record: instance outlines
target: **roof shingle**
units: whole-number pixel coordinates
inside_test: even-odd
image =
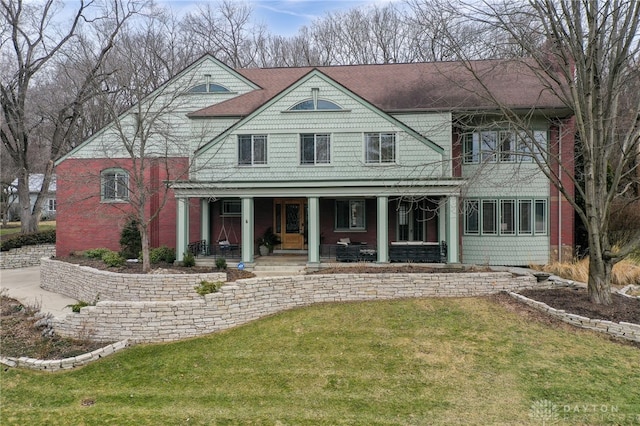
[[[316,69],[382,110],[388,112],[435,110],[495,109],[498,102],[512,108],[565,108],[561,100],[545,87],[526,63],[503,60],[484,60],[467,63],[458,62],[409,63],[405,64],[363,65],[318,67],[249,69],[237,69],[238,73],[262,88],[192,113],[191,117],[232,116],[247,116],[279,93],[311,71]]]

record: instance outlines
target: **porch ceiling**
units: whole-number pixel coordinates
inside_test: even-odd
[[[310,196],[327,197],[364,197],[387,196],[459,196],[462,185],[466,183],[465,179],[448,178],[444,179],[408,180],[332,181],[285,182],[281,181],[249,182],[202,182],[188,181],[178,182],[172,186],[177,198],[200,197],[270,197],[306,197]]]

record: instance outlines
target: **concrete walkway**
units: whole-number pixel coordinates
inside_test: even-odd
[[[18,300],[25,305],[32,305],[39,306],[41,312],[51,313],[54,317],[59,317],[72,312],[71,309],[65,306],[78,302],[75,299],[56,293],[44,290],[40,286],[40,266],[15,269],[6,269],[0,270],[0,291],[4,291],[8,296]]]

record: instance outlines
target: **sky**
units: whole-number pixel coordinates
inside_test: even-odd
[[[248,0],[254,11],[254,20],[266,24],[270,32],[278,35],[289,36],[296,34],[299,28],[309,24],[317,18],[321,17],[328,12],[345,11],[353,8],[376,4],[383,5],[398,0]],[[198,3],[194,0],[165,0],[160,2],[169,5],[174,9],[186,9]]]

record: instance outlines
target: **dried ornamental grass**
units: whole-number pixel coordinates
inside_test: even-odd
[[[589,257],[575,262],[562,262],[564,263],[555,262],[545,265],[532,265],[532,268],[553,274],[565,279],[584,283],[588,282],[589,268]],[[617,286],[625,286],[631,284],[640,284],[640,267],[634,260],[626,259],[614,265],[612,272],[612,285]]]

